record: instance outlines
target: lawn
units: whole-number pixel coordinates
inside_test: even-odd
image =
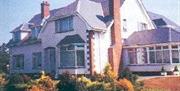
[[[153,78],[144,80],[144,87],[150,89],[162,89],[160,90],[156,90],[159,91],[180,91],[180,77],[156,77],[158,78]]]

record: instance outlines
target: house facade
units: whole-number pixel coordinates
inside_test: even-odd
[[[55,75],[61,74],[67,71],[72,74],[87,74],[102,73],[107,63],[111,64],[114,71],[118,73],[121,63],[125,67],[129,67],[132,71],[138,71],[139,68],[136,70],[132,67],[138,67],[130,64],[136,57],[137,59],[137,54],[133,54],[133,59],[128,52],[129,48],[135,45],[132,35],[133,37],[135,32],[152,32],[159,29],[158,23],[155,23],[154,18],[150,17],[149,12],[146,11],[141,1],[142,0],[75,0],[74,2],[64,7],[52,10],[50,10],[50,5],[47,1],[43,1],[41,5],[41,13],[34,16],[30,21],[19,26],[12,31],[13,38],[9,41],[8,45],[10,50],[11,57],[10,66],[10,73],[38,73],[43,70],[48,73]],[[165,29],[171,37],[176,30],[169,30]],[[178,37],[172,40],[178,41],[179,35],[176,36]],[[141,49],[136,49],[137,45],[134,50],[143,50]],[[164,43],[172,43],[167,41]],[[150,45],[148,43],[144,46]],[[147,60],[150,62],[151,58]],[[122,59],[120,55],[123,55]],[[159,38],[159,35],[156,36]],[[140,40],[144,38],[140,38]]]

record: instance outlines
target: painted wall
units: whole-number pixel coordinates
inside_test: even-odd
[[[151,20],[150,20],[148,16],[146,16],[146,11],[143,11],[142,7],[143,9],[143,7],[140,0],[125,0],[125,1],[121,7],[121,22],[122,38],[124,38],[124,39],[129,37],[133,32],[138,31],[139,31],[139,23],[146,23],[147,25],[147,29],[154,29],[154,27]],[[123,27],[124,25],[127,29],[127,31],[123,31]],[[125,25],[124,19],[126,19],[126,23]]]
[[[108,48],[110,47],[111,43],[111,32],[110,32],[111,30],[110,29],[105,32],[95,32],[94,37],[94,62],[95,68],[94,68],[97,73],[102,73],[105,67],[108,63],[110,60],[108,58]]]
[[[68,70],[70,69],[58,69],[58,68],[60,65],[60,49],[56,47],[58,43],[68,35],[70,35],[79,34],[84,41],[88,40],[87,39],[87,37],[86,32],[87,28],[84,22],[76,15],[74,15],[73,22],[73,27],[74,31],[67,32],[63,33],[56,33],[55,30],[55,22],[53,21],[48,22],[44,30],[41,32],[39,37],[42,41],[42,48],[43,50],[48,47],[52,47],[56,48],[56,70],[57,68],[56,72],[59,73],[63,73],[64,71],[68,71],[73,73],[75,71],[74,69]],[[78,73],[85,73],[83,74],[89,73],[88,69],[89,67],[87,63],[87,61],[85,62],[86,67],[85,69],[83,68],[77,70],[77,71],[81,71]],[[85,44],[85,52],[87,49],[87,44]],[[87,54],[85,54],[86,59],[87,58]],[[44,61],[44,58],[43,59]]]
[[[11,62],[10,66],[11,65],[10,67],[14,67],[12,65],[13,61],[12,63],[13,59],[12,61],[12,56],[15,55],[24,54],[24,69],[22,70],[15,70],[11,68],[10,68],[11,70],[11,72],[15,72],[26,73],[36,73],[42,70],[38,70],[32,69],[32,54],[35,52],[41,52],[42,51],[41,48],[41,44],[33,44],[35,45],[31,45],[18,47],[11,48],[10,53],[11,53],[10,57],[11,56],[10,64]]]

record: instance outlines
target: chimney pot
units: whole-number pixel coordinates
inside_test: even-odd
[[[41,17],[42,19],[48,17],[50,15],[50,11],[49,8],[50,4],[46,1],[43,1],[41,4]]]

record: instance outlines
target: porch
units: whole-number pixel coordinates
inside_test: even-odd
[[[164,67],[166,71],[173,71],[174,67],[177,66],[180,68],[180,43],[163,43],[159,44],[143,45],[129,46],[124,48],[123,53],[123,58],[125,67],[128,67],[130,71],[135,72],[156,72],[161,71],[161,68]]]

